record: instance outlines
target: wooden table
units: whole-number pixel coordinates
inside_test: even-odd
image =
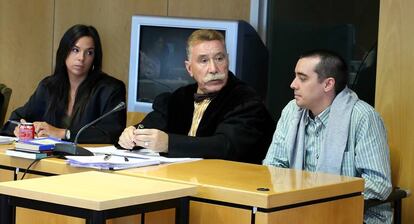
[[[106,173],[94,171],[70,174],[16,181],[4,182],[0,183],[0,223],[4,224],[15,223],[14,211],[15,207],[21,207],[78,217],[86,219],[87,223],[104,224],[106,219],[170,208],[176,208],[176,223],[188,224],[188,196],[193,195],[196,191],[196,187],[191,185],[168,182],[145,178],[139,178],[122,175]]]
[[[295,170],[219,160],[202,160],[200,161],[147,167],[117,171],[118,174],[162,180],[188,184],[193,184],[197,186],[197,194],[190,200],[190,224],[231,223],[245,224],[258,223],[362,223],[363,215],[363,198],[361,194],[364,188],[363,179]],[[88,169],[75,168],[67,165],[60,159],[44,159],[31,169],[35,172],[39,171],[48,174],[61,174],[75,172],[83,172]],[[2,154],[0,145],[0,167],[27,167],[31,160],[15,158]],[[169,219],[168,223],[173,223],[174,218],[170,211]],[[162,217],[163,222],[166,217]]]
[[[7,145],[0,145],[0,171],[12,171],[10,172],[2,172],[1,175],[0,181],[15,180],[19,179],[22,175],[22,173],[26,172],[35,176],[51,176],[55,175],[66,174],[89,171],[94,170],[94,169],[72,167],[72,166],[67,165],[64,159],[55,158],[51,158],[43,159],[39,161],[35,164],[28,170],[27,169],[33,160],[9,156],[4,153],[8,149],[13,149],[15,145],[11,144]]]
[[[159,180],[172,181],[182,183],[190,183],[198,186],[197,194],[191,198],[195,205],[191,206],[190,223],[225,223],[230,221],[234,223],[362,223],[363,217],[363,197],[361,193],[364,189],[364,181],[360,178],[349,177],[287,169],[220,160],[202,160],[193,162],[164,165],[153,167],[147,167],[117,171],[116,173],[133,176],[151,178]],[[224,208],[236,208],[239,212],[221,212]]]

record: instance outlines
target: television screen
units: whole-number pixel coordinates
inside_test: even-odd
[[[158,94],[165,92],[172,92],[180,87],[195,82],[189,75],[185,67],[186,53],[186,42],[191,33],[198,29],[213,29],[222,32],[225,37],[226,46],[229,58],[229,70],[241,79],[254,84],[255,80],[244,80],[248,76],[243,77],[243,68],[250,64],[253,68],[254,59],[246,61],[242,56],[245,49],[249,49],[242,44],[247,44],[252,38],[247,38],[242,34],[254,31],[260,41],[260,39],[253,28],[245,29],[245,22],[232,20],[213,20],[171,17],[147,16],[132,16],[130,64],[128,91],[128,111],[135,112],[150,112],[153,101]],[[252,56],[250,57],[263,58],[256,55],[249,50],[245,50]],[[261,67],[267,68],[267,58],[264,61],[266,65]],[[265,52],[267,56],[267,50],[262,43]],[[252,74],[255,76],[261,77],[262,75]],[[258,46],[250,43],[250,46]]]

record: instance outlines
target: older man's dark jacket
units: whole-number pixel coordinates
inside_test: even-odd
[[[201,120],[195,137],[188,136],[192,121],[194,106],[194,100],[193,96],[197,89],[197,84],[192,84],[178,89],[171,94],[162,94],[157,97],[153,105],[154,111],[148,114],[141,123],[147,128],[157,128],[169,134],[168,151],[167,156],[174,157],[196,157],[208,159],[221,159],[255,163],[260,164],[265,156],[273,135],[275,124],[260,98],[254,90],[239,80],[230,72],[227,84],[213,99],[207,108]]]

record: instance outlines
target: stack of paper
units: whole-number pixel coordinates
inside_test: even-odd
[[[87,149],[96,155],[103,154],[108,154],[121,156],[135,158],[141,158],[158,160],[161,163],[168,163],[187,162],[192,161],[199,160],[202,158],[191,158],[187,157],[179,158],[173,158],[160,156],[159,154],[152,151],[153,150],[145,149],[131,151],[127,150],[120,150],[118,149],[114,146],[106,146],[104,147],[88,147]]]
[[[64,142],[59,139],[58,139],[50,137],[44,137],[40,138],[37,138],[29,140],[25,140],[19,141],[15,143],[15,148],[20,151],[35,152],[37,152],[52,151],[56,143],[62,143]]]
[[[68,164],[75,167],[83,167],[99,169],[110,170],[115,170],[131,168],[138,167],[154,165],[158,165],[160,162],[154,159],[140,158],[131,158],[109,154],[105,155],[87,156],[66,156]]]
[[[5,151],[6,155],[12,156],[15,157],[23,158],[28,159],[42,159],[48,157],[48,153],[42,153],[28,152],[11,149],[9,149]]]
[[[47,157],[52,154],[52,150],[54,149],[56,143],[62,143],[64,142],[59,139],[58,139],[50,137],[40,137],[42,138],[38,138],[27,140],[19,140],[19,141],[15,143],[15,149],[11,149],[6,151],[6,155],[17,157],[29,159],[42,159]]]
[[[0,136],[0,144],[9,144],[13,143],[13,142],[18,140],[18,138],[14,137],[4,136]]]

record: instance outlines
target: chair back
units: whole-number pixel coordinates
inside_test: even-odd
[[[12,89],[8,87],[4,84],[0,84],[0,128],[3,126],[9,103],[12,91]]]

